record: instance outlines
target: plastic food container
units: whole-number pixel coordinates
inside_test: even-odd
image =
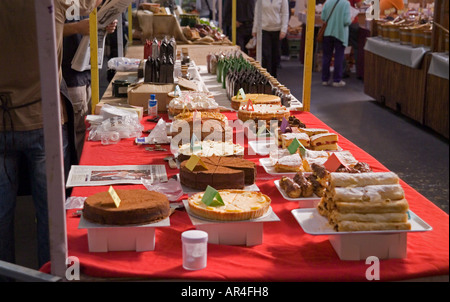
[[[182,250],[183,264],[183,268],[187,270],[199,270],[205,268],[207,265],[207,251],[208,233],[198,230],[190,230],[182,233]]]

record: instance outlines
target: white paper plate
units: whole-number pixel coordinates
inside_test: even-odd
[[[327,218],[319,214],[316,208],[307,208],[305,209],[295,209],[291,211],[291,212],[304,231],[309,234],[314,235],[335,235],[358,234],[384,234],[395,233],[416,232],[420,232],[431,231],[433,228],[421,219],[415,214],[411,211],[409,211],[410,218],[409,221],[411,224],[411,230],[391,230],[369,231],[341,232],[336,232],[329,224]]]
[[[293,198],[289,197],[286,193],[281,187],[280,184],[280,180],[275,180],[274,183],[277,188],[283,197],[284,199],[292,201],[298,201],[300,206],[303,207],[315,207],[321,199],[321,197],[319,197],[315,194],[313,192],[313,195],[309,197]]]

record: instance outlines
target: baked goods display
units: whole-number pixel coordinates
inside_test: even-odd
[[[256,165],[251,161],[242,158],[234,157],[228,157],[213,156],[209,157],[202,157],[200,158],[207,168],[202,167],[199,163],[192,171],[186,167],[188,160],[184,161],[180,164],[180,180],[181,184],[187,187],[200,190],[205,190],[209,185],[217,189],[243,189],[245,186],[254,184],[256,176]]]
[[[226,132],[228,128],[228,120],[226,116],[219,112],[187,112],[176,115],[170,129],[170,135],[174,137],[181,134],[180,138],[185,142],[191,140],[193,133],[201,133],[201,136],[197,138],[203,140],[207,139],[218,141],[225,141],[226,137]],[[199,119],[194,121],[194,115],[195,119]]]
[[[175,116],[183,112],[188,111],[195,111],[195,110],[203,112],[218,112],[220,111],[218,103],[215,100],[209,93],[203,92],[193,91],[182,93],[182,95],[171,100],[168,105],[168,111],[170,115]]]
[[[299,172],[292,178],[285,176],[283,176],[280,180],[279,184],[281,189],[291,198],[310,197],[314,194],[314,187],[312,183],[304,173]]]
[[[287,149],[294,139],[297,139],[305,148],[309,148],[310,146],[310,137],[305,133],[300,132],[296,133],[294,132],[290,132],[292,133],[283,133],[279,136],[281,136],[281,147],[285,149],[286,147]]]
[[[231,107],[236,110],[239,110],[240,107],[246,104],[247,104],[248,100],[251,100],[253,104],[266,104],[281,105],[281,98],[278,96],[267,94],[246,94],[246,99],[243,99],[240,95],[238,96],[233,96],[231,99]]]
[[[248,120],[253,120],[257,121],[262,120],[266,121],[275,120],[282,120],[284,116],[284,118],[289,118],[289,109],[286,107],[281,105],[263,104],[254,104],[248,109],[246,104],[240,107],[237,115],[240,120],[244,122]]]
[[[194,154],[200,157],[223,156],[231,156],[244,157],[244,147],[238,144],[234,144],[233,142],[229,141],[222,142],[209,140],[196,141],[192,147],[191,143],[187,143],[180,146],[177,153],[178,153],[177,159],[181,162],[189,159],[192,154]]]
[[[162,220],[169,216],[170,212],[169,200],[164,194],[158,192],[141,189],[134,190],[115,190],[121,201],[118,208],[108,192],[100,192],[90,196],[85,200],[83,208],[83,218],[94,223],[109,225],[126,225],[150,223]]]
[[[319,133],[321,134],[316,134],[310,137],[310,145],[312,150],[338,150],[338,145],[337,147],[338,139],[338,135],[334,133]]]
[[[202,218],[213,220],[226,221],[239,221],[259,218],[268,212],[271,202],[270,197],[260,192],[256,191],[230,190],[218,190],[224,204],[216,206],[209,206],[202,202],[204,192],[197,193],[188,198],[189,209],[191,213]]]
[[[351,152],[346,150],[340,151],[322,151],[306,150],[305,154],[303,157],[303,167],[306,172],[312,172],[312,164],[316,164],[323,165],[333,154],[339,158],[341,162],[345,164],[348,168],[353,168],[358,162],[354,157]],[[335,170],[331,172],[336,172]]]
[[[320,201],[317,207],[319,213],[327,218],[331,226],[338,232],[353,231],[398,230],[407,230],[411,229],[411,225],[408,221],[408,214],[409,204],[405,198],[403,189],[400,185],[398,176],[392,172],[370,172],[357,174],[353,173],[335,172],[329,174],[328,184]]]

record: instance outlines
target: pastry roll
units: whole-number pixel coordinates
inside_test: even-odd
[[[363,231],[386,230],[410,230],[412,225],[408,222],[404,223],[405,222],[365,222],[347,221],[343,221],[335,225],[335,229],[340,232],[351,231]]]
[[[382,223],[387,222],[408,222],[408,213],[384,213],[378,214],[370,213],[366,214],[350,213],[342,213],[334,211],[334,212],[330,214],[330,220],[334,223],[345,221],[369,222],[378,222]]]
[[[406,199],[402,199],[400,200],[389,201],[371,202],[334,202],[333,206],[335,210],[336,210],[342,213],[400,213],[404,213],[410,208]]]
[[[337,202],[341,201],[348,202],[374,202],[394,200],[399,200],[405,197],[403,188],[398,183],[393,185],[371,185],[363,187],[346,187],[348,188],[338,187],[332,188],[329,193],[331,198]]]
[[[331,173],[329,183],[331,187],[362,187],[370,185],[399,184],[399,177],[395,173],[391,172],[372,172],[353,174],[355,173],[336,172]]]

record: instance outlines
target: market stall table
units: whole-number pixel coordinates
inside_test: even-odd
[[[364,260],[356,261],[344,261],[339,259],[327,236],[314,236],[305,233],[290,211],[298,208],[298,203],[284,199],[273,183],[278,177],[267,174],[259,163],[260,155],[248,155],[248,145],[246,140],[246,158],[257,163],[257,177],[256,184],[260,190],[271,197],[273,210],[280,220],[264,224],[263,244],[253,246],[241,246],[208,244],[208,262],[206,268],[198,271],[188,271],[182,268],[182,252],[181,233],[194,228],[185,210],[176,210],[170,217],[170,226],[156,229],[156,242],[154,251],[140,252],[125,251],[94,253],[88,251],[87,230],[78,228],[80,218],[73,215],[76,210],[67,210],[68,255],[79,257],[81,270],[84,275],[96,278],[142,278],[152,280],[196,280],[219,281],[366,281],[366,271],[369,267]],[[380,281],[391,281],[443,276],[448,278],[449,270],[449,222],[448,215],[401,180],[411,210],[434,228],[429,232],[408,233],[407,242],[407,257],[403,259],[389,259],[380,261]],[[133,139],[123,139],[117,144],[104,146],[100,142],[86,141],[81,160],[81,165],[134,165],[165,164],[169,178],[177,174],[179,169],[171,169],[163,159],[171,154],[168,145],[164,146],[168,152],[145,151],[145,146],[135,144]],[[339,135],[339,146],[351,152],[357,160],[368,163],[375,172],[388,171],[385,167],[369,154],[343,137]],[[334,131],[309,112],[291,112],[310,128],[323,128]],[[108,186],[92,187],[74,187],[72,195],[86,197],[98,192],[108,190]],[[144,185],[115,185],[121,189],[129,189],[144,188]],[[142,122],[146,130],[155,126],[144,118]],[[228,120],[236,120],[236,112],[226,112]],[[40,269],[45,272],[50,272],[50,262]],[[185,194],[178,201],[186,198]]]

